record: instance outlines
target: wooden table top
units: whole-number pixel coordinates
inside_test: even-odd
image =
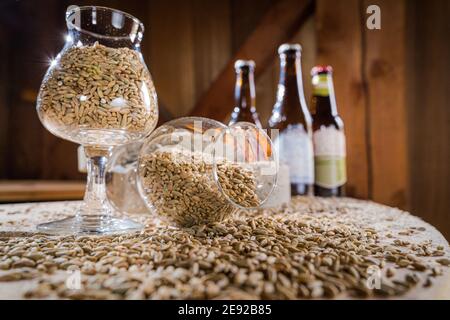
[[[435,228],[422,220],[405,212],[370,202],[346,198],[340,199],[332,199],[295,197],[288,208],[284,210],[284,214],[292,214],[292,212],[301,212],[306,216],[308,215],[334,217],[339,220],[341,216],[351,217],[363,226],[368,226],[376,231],[379,235],[381,242],[391,243],[395,241],[406,241],[413,244],[418,244],[431,241],[435,245],[443,248],[443,254],[438,257],[424,257],[422,261],[436,265],[436,259],[450,258],[450,251],[448,242]],[[35,226],[40,223],[62,218],[72,215],[81,202],[75,201],[68,201],[64,202],[53,202],[6,204],[0,205],[0,243],[12,238],[19,239],[36,235]],[[422,285],[418,285],[406,294],[394,298],[407,299],[450,299],[450,277],[449,268],[442,266],[443,275],[435,278],[431,287],[426,288]],[[28,280],[0,282],[0,299],[22,299],[31,288],[35,287],[38,282],[49,277],[62,277],[67,276],[67,271],[59,270],[51,275],[43,274]],[[142,223],[146,224],[147,228],[155,228],[154,218],[150,215],[142,214],[130,217]],[[0,270],[0,278],[7,273],[12,270]],[[405,229],[414,231],[404,233]],[[340,298],[348,298],[346,295]],[[0,250],[0,261],[2,256]]]

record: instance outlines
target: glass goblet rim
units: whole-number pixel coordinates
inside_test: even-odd
[[[125,40],[129,39],[129,35],[119,36],[110,36],[87,30],[73,23],[70,19],[75,12],[81,12],[87,10],[93,10],[94,8],[97,10],[113,12],[119,13],[130,19],[140,27],[136,30],[136,34],[139,30],[143,34],[145,30],[145,26],[139,19],[128,13],[121,10],[103,6],[69,6],[66,12],[66,23],[69,29],[69,30],[74,29],[81,33],[84,33],[91,36],[102,39],[119,40]]]

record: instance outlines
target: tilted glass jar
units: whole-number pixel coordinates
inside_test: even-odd
[[[179,225],[186,226],[218,222],[228,217],[238,209],[250,209],[259,208],[268,198],[276,184],[277,176],[277,164],[273,153],[272,142],[265,132],[248,122],[239,122],[228,127],[221,123],[210,119],[195,117],[187,117],[171,121],[158,128],[146,139],[140,152],[138,164],[138,185],[141,195],[152,212],[156,213],[160,218]]]

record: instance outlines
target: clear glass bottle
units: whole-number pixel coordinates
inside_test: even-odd
[[[312,120],[305,99],[303,90],[301,66],[300,60],[301,56],[301,46],[298,44],[284,44],[279,47],[278,51],[280,59],[280,77],[277,92],[277,97],[269,122],[269,128],[278,130],[278,137],[274,138],[272,132],[275,147],[278,152],[280,164],[286,164],[289,168],[289,172],[292,195],[312,195],[313,191],[314,175],[314,171],[312,137]]]
[[[65,14],[68,31],[65,46],[52,62],[42,82],[37,101],[37,111],[42,124],[53,134],[59,137],[82,145],[87,158],[87,186],[83,204],[74,216],[63,220],[46,223],[37,226],[39,231],[51,234],[104,234],[139,230],[143,227],[134,221],[114,216],[114,209],[107,200],[105,184],[106,170],[113,147],[137,141],[145,137],[155,128],[158,118],[158,112],[156,94],[151,77],[140,51],[140,45],[145,27],[138,19],[121,11],[104,7],[88,6],[81,7],[70,6]]]

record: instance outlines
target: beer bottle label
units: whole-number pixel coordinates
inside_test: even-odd
[[[333,126],[321,126],[321,129],[315,131],[313,135],[315,171],[315,184],[324,188],[335,188],[345,184],[347,179],[346,174],[346,152],[345,137],[344,133]]]
[[[288,128],[281,132],[275,142],[275,148],[277,151],[280,163],[285,164],[289,167],[289,172],[290,182],[293,183],[314,184],[314,161],[312,139],[301,123],[296,125],[289,125]]]
[[[328,97],[330,93],[329,90],[328,75],[326,74],[318,74],[313,76],[312,80],[313,88],[313,95],[316,96],[323,96]]]

